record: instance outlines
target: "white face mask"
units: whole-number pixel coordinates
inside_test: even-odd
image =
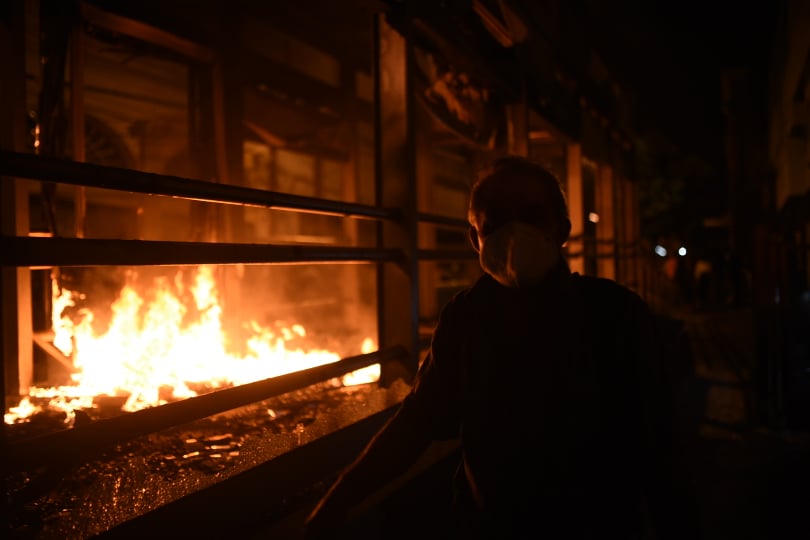
[[[501,284],[508,287],[522,287],[538,283],[559,262],[560,250],[549,233],[538,228],[514,220],[481,239],[479,259],[483,269]]]

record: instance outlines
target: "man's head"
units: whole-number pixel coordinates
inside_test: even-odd
[[[557,179],[542,166],[520,157],[508,157],[497,160],[483,172],[471,190],[468,218],[471,225],[470,238],[473,245],[480,255],[482,267],[504,285],[519,286],[539,280],[559,259],[561,247],[567,239],[571,229],[565,197]]]

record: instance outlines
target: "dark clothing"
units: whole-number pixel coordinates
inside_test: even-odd
[[[463,456],[457,505],[462,520],[477,536],[503,538],[645,538],[645,507],[650,507],[652,514],[678,510],[670,489],[672,478],[670,400],[662,367],[652,354],[653,324],[646,306],[637,295],[611,281],[570,274],[566,269],[555,276],[553,286],[532,292],[503,287],[486,274],[471,288],[457,295],[443,310],[433,338],[430,353],[420,368],[414,388],[398,414],[428,427],[431,439],[461,438]]]

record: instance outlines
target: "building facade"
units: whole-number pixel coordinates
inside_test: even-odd
[[[180,315],[214,316],[227,344],[254,343],[248,331],[268,332],[284,322],[293,342],[305,334],[343,359],[367,353],[361,338],[371,336],[372,350],[404,349],[401,361],[382,364],[381,385],[415,374],[443,304],[481,274],[468,238],[467,194],[478,170],[497,156],[525,155],[547,166],[559,178],[568,198],[573,233],[564,250],[573,271],[614,279],[643,294],[646,282],[639,246],[638,192],[632,168],[632,113],[625,95],[579,29],[574,9],[564,1],[385,2],[376,0],[273,2],[145,2],[13,0],[3,7],[0,49],[0,138],[3,393],[6,411],[36,387],[61,383],[76,370],[75,355],[55,353],[56,327],[67,312],[75,322],[92,310],[94,332],[113,326],[122,296],[136,281],[153,283],[139,292],[142,303],[169,290],[178,298],[197,301]],[[208,267],[219,303],[201,303],[187,268]],[[66,290],[75,293],[69,309],[57,305]]]
[[[810,38],[806,30],[810,24],[810,10],[804,2],[786,1],[781,3],[772,54],[768,95],[769,99],[768,156],[773,175],[764,183],[764,215],[756,236],[757,262],[755,277],[758,281],[756,303],[763,315],[763,351],[766,356],[761,387],[766,420],[779,425],[804,426],[810,425],[810,387],[807,326],[810,322],[807,315],[810,298],[810,187],[810,148],[808,141],[808,92],[810,88]]]

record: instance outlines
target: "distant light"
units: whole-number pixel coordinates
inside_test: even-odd
[[[598,223],[600,218],[598,214],[594,212],[590,212],[588,216],[589,221],[593,223]]]
[[[667,253],[667,251],[664,247],[660,245],[656,245],[654,249],[655,253],[660,256],[662,257],[666,257]]]
[[[687,249],[684,247],[680,247],[678,250],[678,254],[683,257],[684,255],[685,257],[687,253]]]

